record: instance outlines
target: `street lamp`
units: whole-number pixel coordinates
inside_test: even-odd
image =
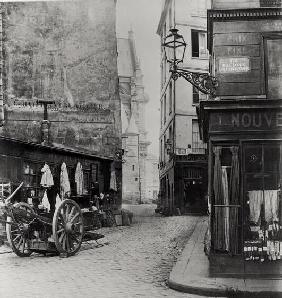
[[[201,73],[191,72],[186,69],[179,67],[178,64],[183,62],[186,48],[187,45],[182,35],[178,33],[178,29],[173,28],[170,29],[170,33],[166,36],[162,45],[164,47],[165,55],[167,61],[170,65],[170,71],[172,75],[173,80],[177,80],[180,77],[182,77],[189,82],[199,90],[203,93],[211,95],[213,97],[215,97],[215,94],[218,83],[216,78],[207,73]]]

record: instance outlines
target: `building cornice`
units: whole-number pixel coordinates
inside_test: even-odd
[[[251,9],[240,9],[218,10],[208,10],[207,14],[208,22],[207,28],[208,34],[208,48],[211,54],[212,45],[213,29],[213,22],[221,22],[241,20],[245,21],[264,19],[282,19],[282,8],[253,8]]]

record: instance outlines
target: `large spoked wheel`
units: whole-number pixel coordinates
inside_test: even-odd
[[[67,254],[67,256],[72,256],[80,249],[82,241],[84,231],[83,222],[83,218],[80,207],[77,203],[69,199],[63,201],[56,210],[53,219],[53,235],[55,242],[56,247],[59,253]]]
[[[29,224],[34,218],[35,213],[33,209],[28,204],[24,203],[19,203],[14,205],[13,212],[13,218],[9,216],[7,218],[6,230],[7,234],[7,238],[13,251],[17,256],[22,257],[27,257],[31,255],[30,245],[29,243],[30,239],[29,230]]]

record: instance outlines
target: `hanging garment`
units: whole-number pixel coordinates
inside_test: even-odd
[[[222,178],[221,159],[220,161],[221,152],[222,148],[220,146],[216,146],[213,150],[214,156],[214,177],[213,182],[214,204],[217,205],[222,205],[223,203],[223,193]],[[224,228],[223,217],[223,208],[219,206],[216,206],[215,209],[214,232],[215,230],[214,237],[214,248],[217,250],[224,250],[225,244],[223,226]]]
[[[56,200],[55,209],[57,209],[61,203],[62,201],[59,195],[57,193]]]
[[[45,162],[45,164],[41,170],[42,173],[41,182],[40,181],[41,186],[46,187],[46,188],[50,187],[54,185],[53,177],[50,169],[48,165]]]
[[[116,178],[115,170],[112,170],[111,173],[110,185],[110,189],[115,190],[113,191],[117,191],[117,187]]]
[[[223,207],[223,227],[224,241],[225,245],[224,250],[229,251],[229,242],[230,244],[229,237],[229,207]],[[229,193],[228,180],[227,171],[225,166],[222,166],[222,177],[223,197],[223,201],[224,205],[229,205]]]
[[[63,162],[61,167],[60,180],[60,193],[62,201],[64,199],[65,199],[66,194],[70,194],[71,189],[70,188],[70,184],[68,176],[67,168],[65,163]]]
[[[82,166],[80,162],[78,162],[76,168],[75,175],[75,179],[76,185],[77,195],[82,195],[83,193],[83,173]]]
[[[261,206],[263,203],[263,191],[261,190],[254,190],[248,192],[249,198],[250,217],[250,221],[257,224],[260,218]]]
[[[278,221],[279,200],[278,194],[278,190],[265,190],[264,193],[265,212],[265,219],[267,223]]]
[[[238,154],[239,148],[235,146],[234,146],[230,148],[230,150],[232,154],[232,161],[230,179],[230,204],[239,204],[239,159]]]
[[[50,210],[50,206],[49,201],[47,195],[47,191],[45,191],[42,199],[42,203],[41,203],[44,208],[47,209],[47,212],[51,211]]]
[[[223,200],[222,177],[222,173],[220,155],[221,157],[221,147],[217,146],[219,147],[214,147],[214,153],[215,157],[214,166],[214,174],[213,187],[215,199],[215,205],[223,204]]]

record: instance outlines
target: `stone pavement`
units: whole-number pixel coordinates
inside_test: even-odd
[[[188,293],[190,293],[212,297],[210,296],[222,297],[226,296],[231,297],[260,297],[265,298],[278,297],[282,298],[282,280],[273,278],[255,279],[229,278],[217,278],[209,276],[209,262],[207,257],[204,252],[204,236],[207,229],[208,219],[204,216],[197,224],[182,253],[170,274],[168,283],[171,288]]]
[[[161,297],[199,297],[171,290],[166,284],[169,274],[174,264],[201,217],[183,216],[176,217],[146,217],[140,222],[134,224],[130,227],[103,228],[100,232],[105,234],[105,238],[99,241],[104,245],[99,247],[92,242],[83,244],[82,250],[76,255],[69,258],[49,257],[34,255],[28,258],[20,258],[12,253],[0,254],[0,298],[60,298],[93,297],[104,298]]]

